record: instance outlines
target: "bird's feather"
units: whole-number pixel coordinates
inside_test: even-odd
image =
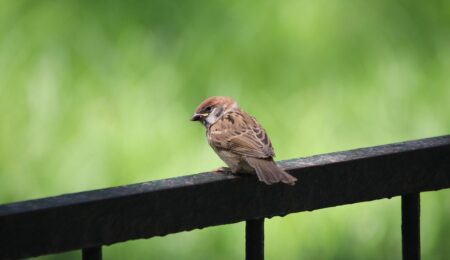
[[[265,131],[255,119],[243,111],[238,112],[234,111],[222,116],[215,124],[211,126],[208,132],[208,139],[211,145],[212,145],[219,149],[230,150],[239,155],[260,158],[265,158],[274,157],[275,155],[271,142]]]

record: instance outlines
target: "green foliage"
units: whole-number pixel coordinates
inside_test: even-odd
[[[225,1],[36,1],[6,0],[0,2],[0,204],[15,201],[170,177],[214,169],[222,164],[206,143],[202,127],[188,121],[197,104],[209,95],[231,95],[239,101],[242,107],[259,119],[270,134],[279,160],[450,133],[450,2],[437,0],[425,3],[421,1]],[[267,259],[398,259],[401,253],[399,199],[385,200],[275,218],[266,222]],[[104,247],[107,259],[243,259],[243,223]],[[423,194],[423,255],[425,259],[443,259],[450,254],[449,244],[450,191]],[[77,259],[79,252],[43,257]]]

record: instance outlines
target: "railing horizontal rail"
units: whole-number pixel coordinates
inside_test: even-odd
[[[9,204],[0,206],[0,258],[28,257],[83,248],[93,248],[133,239],[146,238],[206,227],[274,216],[283,216],[289,213],[314,210],[327,207],[392,197],[404,194],[410,194],[450,187],[450,136],[445,136],[302,158],[279,162],[285,168],[299,180],[295,186],[279,184],[269,186],[257,181],[255,177],[245,177],[212,173],[206,173],[117,187]]]

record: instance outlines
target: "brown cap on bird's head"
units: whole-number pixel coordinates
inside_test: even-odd
[[[207,117],[212,110],[217,107],[221,107],[221,109],[225,110],[231,107],[237,107],[237,102],[230,97],[222,96],[212,96],[203,101],[197,108],[194,114],[191,119],[193,121],[198,121],[202,120]]]

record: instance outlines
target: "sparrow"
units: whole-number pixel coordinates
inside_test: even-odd
[[[199,105],[190,121],[199,121],[205,126],[207,139],[209,144],[217,154],[229,167],[232,173],[256,173],[259,180],[267,184],[271,184],[280,182],[291,185],[294,185],[297,179],[278,167],[274,160],[275,154],[270,140],[266,132],[254,117],[243,111],[238,105],[236,101],[229,97],[221,96],[214,96],[205,100]],[[225,171],[223,169],[218,171]]]

